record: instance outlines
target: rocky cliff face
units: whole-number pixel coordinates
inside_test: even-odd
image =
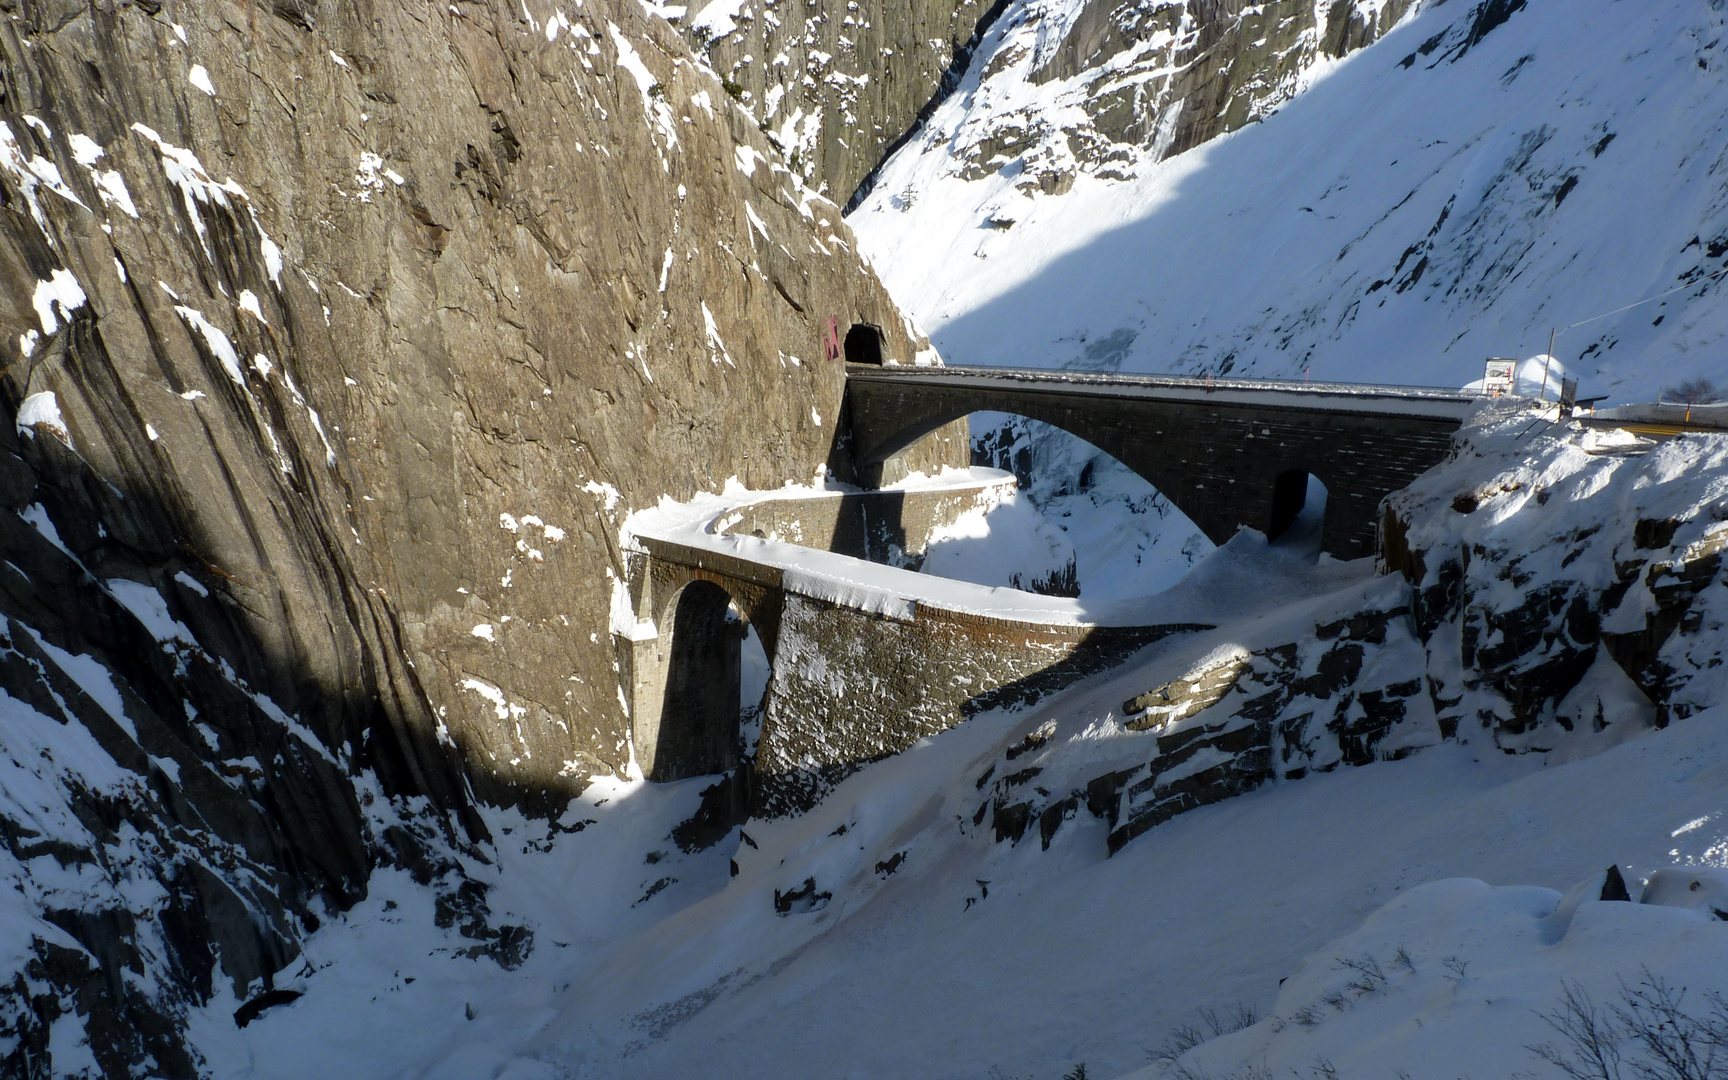
[[[1258,5],[1235,0],[1186,0],[1145,4],[1105,0],[1029,0],[1009,7],[980,46],[977,79],[962,90],[973,102],[967,122],[951,133],[950,149],[960,178],[977,180],[1007,168],[1017,170],[1019,190],[1047,194],[1066,194],[1079,173],[1120,180],[1132,179],[1142,168],[1265,117],[1294,95],[1315,65],[1373,42],[1412,6],[1411,0],[1286,0]]]
[[[990,0],[924,0],[888,5],[833,0],[797,5],[774,0],[718,0],[692,9],[684,22],[687,38],[721,76],[725,87],[761,126],[799,177],[841,203],[847,202],[889,150],[926,114],[933,102],[953,88],[984,31],[1004,5]]]
[[[1158,161],[1264,117],[1297,91],[1304,74],[1316,64],[1370,44],[1402,17],[1414,0],[1283,0],[1265,5],[1236,0],[1161,0],[1155,3],[1076,0],[942,0],[872,8],[834,0],[791,10],[775,0],[718,0],[706,5],[660,9],[684,27],[686,36],[806,182],[843,202],[855,203],[869,192],[879,163],[901,145],[980,61],[969,94],[989,84],[985,111],[1032,88],[1061,83],[1041,105],[1028,102],[972,124],[954,146],[967,178],[986,176],[1030,151],[1026,183],[1048,194],[1068,191],[1077,170],[1108,177],[1131,177],[1134,164]]]
[[[201,3],[0,3],[0,409],[9,419],[0,438],[0,639],[6,752],[36,800],[0,805],[10,877],[30,881],[7,956],[9,1068],[45,1076],[55,1018],[75,1014],[102,1071],[193,1075],[198,1065],[173,1022],[179,1002],[209,998],[216,964],[238,998],[267,987],[303,928],[362,894],[372,864],[397,861],[446,891],[445,916],[506,964],[528,945],[522,933],[488,924],[482,890],[464,886],[456,857],[485,834],[471,798],[550,808],[592,774],[625,771],[631,756],[609,632],[613,584],[624,571],[614,529],[629,509],[738,479],[758,487],[811,478],[832,451],[844,374],[824,343],[856,321],[880,326],[887,356],[908,360],[924,346],[858,258],[837,206],[804,188],[673,31],[634,4],[594,0],[569,8],[293,1]]]

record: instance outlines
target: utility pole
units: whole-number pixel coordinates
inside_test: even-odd
[[[1557,329],[1551,328],[1550,340],[1544,359],[1544,375],[1539,400],[1545,400],[1546,388],[1549,372],[1549,367],[1553,360],[1553,351],[1554,343],[1557,333]]]

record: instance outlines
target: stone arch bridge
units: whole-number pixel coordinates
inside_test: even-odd
[[[657,518],[630,537],[628,582],[613,610],[620,674],[638,764],[652,781],[728,773],[731,821],[748,812],[774,814],[806,807],[849,772],[994,706],[1033,702],[1168,635],[1210,627],[1151,621],[1143,609],[1126,617],[1088,602],[972,585],[913,572],[934,530],[1004,494],[1013,477],[974,473],[912,489],[762,496],[742,506],[711,503],[678,519]],[[1243,524],[1274,534],[1301,509],[1310,474],[1329,489],[1321,543],[1334,554],[1353,558],[1373,551],[1380,500],[1444,458],[1473,398],[1453,391],[971,369],[891,368],[849,364],[844,439],[862,476],[950,421],[984,410],[1015,413],[1052,424],[1088,441],[1146,478],[1222,544]],[[749,769],[739,726],[740,651],[746,627],[755,630],[771,667],[760,730]]]
[[[1308,474],[1324,483],[1328,497],[1321,547],[1339,557],[1354,558],[1374,553],[1380,501],[1447,457],[1452,437],[1477,398],[1459,391],[1430,388],[1234,379],[1226,380],[1004,369],[888,367],[848,364],[846,406],[851,456],[860,476],[880,475],[882,464],[942,425],[980,410],[1013,413],[1059,427],[1120,460],[1173,502],[1215,543],[1223,544],[1244,524],[1276,536],[1303,506]]]
[[[801,499],[773,499],[705,514],[671,526],[639,530],[630,540],[629,609],[614,611],[614,631],[637,763],[651,781],[733,772],[746,752],[739,726],[740,649],[746,626],[756,631],[771,667],[753,763],[731,812],[781,813],[806,807],[846,774],[995,706],[1033,702],[1172,633],[1209,628],[1181,623],[1144,624],[1072,599],[980,586],[913,572],[932,531],[1015,485],[1011,474],[923,490],[823,494]],[[892,538],[903,568],[861,559]]]

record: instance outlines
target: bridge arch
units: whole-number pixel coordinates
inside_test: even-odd
[[[1019,506],[1004,509],[988,531],[953,529],[928,547],[923,571],[986,585],[1008,586],[1032,592],[1097,599],[1102,595],[1151,595],[1171,587],[1192,569],[1196,560],[1213,550],[1193,522],[1143,476],[1100,447],[1072,433],[1018,414],[991,411],[970,414],[972,464],[1012,472],[1020,488]]]
[[[626,678],[636,759],[647,779],[663,782],[734,771],[749,752],[741,722],[759,719],[741,700],[740,691],[747,683],[758,695],[766,689],[762,676],[772,664],[783,597],[778,590],[702,568],[652,558],[646,566],[645,594],[637,612],[653,630],[652,636],[632,641],[626,648],[630,663]]]
[[[1001,413],[1039,422],[1059,430],[1116,459],[1162,493],[1176,481],[1175,475],[1159,466],[1158,462],[1133,453],[1134,445],[1127,432],[1115,430],[1071,409],[1041,407],[1041,402],[1012,400],[998,404],[994,403],[975,408],[952,408],[923,412],[911,409],[889,434],[861,447],[857,456],[860,464],[873,465],[884,461],[949,423],[981,413]]]
[[[1327,510],[1329,487],[1321,477],[1304,468],[1292,468],[1279,473],[1274,482],[1273,498],[1266,534],[1269,541],[1296,540],[1295,534],[1306,531],[1323,531]]]
[[[1057,427],[1099,448],[1148,481],[1216,544],[1226,543],[1243,524],[1265,530],[1271,526],[1279,476],[1299,464],[1323,481],[1329,494],[1320,547],[1335,556],[1354,559],[1374,552],[1380,499],[1444,458],[1469,399],[1434,393],[1405,395],[1295,389],[1161,377],[1107,379],[1066,373],[952,368],[927,371],[853,368],[848,371],[847,410],[855,466],[861,476],[943,424],[982,410],[1012,413]]]
[[[666,675],[659,720],[648,755],[650,781],[668,781],[726,772],[736,766],[741,756],[740,713],[741,645],[744,635],[743,621],[735,615],[731,596],[721,586],[698,578],[682,588],[670,599],[662,632],[671,631],[667,646]]]
[[[1036,400],[1011,399],[974,408],[950,408],[925,411],[913,407],[900,421],[890,426],[892,432],[861,447],[856,459],[861,466],[875,465],[889,458],[949,423],[984,413],[1000,413],[1034,421],[1056,429],[1113,458],[1165,496],[1173,506],[1189,516],[1214,543],[1224,543],[1236,528],[1218,529],[1199,519],[1190,509],[1194,499],[1183,500],[1182,473],[1166,467],[1156,456],[1135,453],[1138,447],[1133,431],[1094,422],[1094,418],[1068,407],[1048,407]],[[1003,465],[1018,474],[1020,470]]]

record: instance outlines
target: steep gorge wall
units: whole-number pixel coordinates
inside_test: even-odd
[[[348,697],[424,735],[438,734],[498,778],[534,784],[625,763],[607,636],[615,522],[631,507],[740,479],[757,487],[808,479],[830,452],[844,373],[821,354],[825,320],[881,324],[892,356],[919,349],[874,278],[858,263],[835,207],[799,187],[666,27],[628,6],[591,5],[548,23],[479,4],[440,10],[380,5],[30,5],[6,24],[9,162],[0,320],[12,353],[4,378],[10,406],[39,391],[54,391],[72,446],[108,483],[161,514],[135,535],[73,548],[100,576],[135,575],[161,586],[176,615],[188,593],[176,572],[232,599],[258,649],[234,660],[287,709],[326,715],[316,729],[334,742],[349,736],[327,702]],[[83,302],[43,306],[68,273]],[[497,708],[521,723],[489,723]]]
[[[265,988],[318,916],[363,896],[373,866],[395,862],[440,891],[439,920],[476,940],[477,953],[513,965],[533,943],[524,928],[495,926],[459,859],[486,830],[471,798],[553,809],[592,774],[624,771],[631,757],[610,629],[618,524],[630,509],[740,479],[756,487],[812,478],[833,450],[844,372],[822,350],[829,321],[880,325],[887,355],[908,360],[924,347],[859,258],[836,206],[802,187],[673,31],[632,3],[591,0],[574,7],[297,0],[196,3],[0,1],[0,525],[0,768],[0,873],[24,899],[7,917],[0,997],[1,1072],[47,1075],[57,1016],[74,1012],[103,1073],[193,1076],[200,1067],[175,1018],[228,983],[238,999]],[[958,443],[911,464],[958,459]]]
[[[711,5],[693,5],[685,34],[785,155],[789,164],[805,181],[844,205],[892,146],[913,127],[933,99],[950,89],[968,61],[979,36],[1003,5],[991,0],[912,0],[891,4],[861,4],[853,0],[790,3],[783,0],[725,0]]]
[[[1108,179],[1131,179],[1140,169],[1266,117],[1301,89],[1305,74],[1317,65],[1373,43],[1415,5],[1409,0],[1288,0],[1254,4],[1241,0],[1161,0],[1152,4],[1120,0],[1085,0],[1081,4],[1027,0],[1011,6],[981,50],[975,105],[982,106],[954,134],[951,151],[959,160],[961,177],[978,180],[1020,160],[1025,178],[1016,186],[1031,193],[1064,194],[1082,171]]]
[[[1264,117],[1297,91],[1303,74],[1317,63],[1371,44],[1414,6],[1414,0],[1154,0],[917,0],[893,5],[861,5],[853,0],[819,0],[791,6],[779,0],[720,0],[683,8],[663,8],[806,182],[844,204],[866,196],[877,168],[977,66],[968,94],[1003,72],[1035,86],[1070,81],[1059,109],[1012,109],[955,141],[968,175],[992,172],[1040,142],[1049,147],[1032,159],[1028,183],[1048,193],[1066,191],[1077,170],[1129,176],[1132,162],[1148,151],[1154,162]],[[1011,92],[986,95],[996,102],[1017,96]]]

